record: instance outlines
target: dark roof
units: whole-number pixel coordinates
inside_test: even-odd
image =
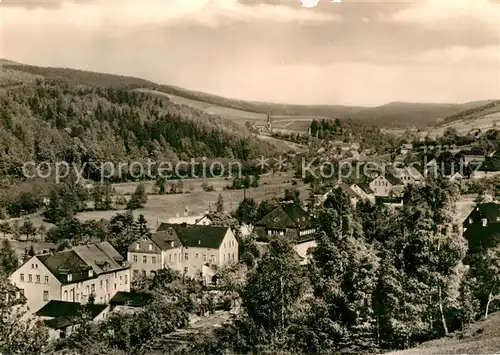
[[[493,202],[488,203],[478,204],[468,216],[464,223],[468,225],[468,221],[471,217],[473,219],[473,223],[480,223],[482,218],[486,218],[489,224],[493,223],[497,223],[500,216],[500,204],[495,203]]]
[[[301,206],[295,203],[286,203],[280,206],[279,206],[266,215],[259,221],[254,224],[257,226],[264,226],[267,228],[307,228],[315,225],[314,220],[311,215],[306,212]]]
[[[181,241],[180,241],[174,228],[166,226],[163,222],[158,229],[162,228],[162,230],[155,233],[151,236],[151,240],[162,250],[168,250],[173,248],[177,248],[181,246]],[[175,244],[172,246],[172,242]]]
[[[469,247],[469,252],[472,253],[482,252],[486,249],[498,246],[500,245],[500,223],[489,223],[484,227],[480,224],[474,224],[470,225],[464,233],[464,237],[467,239]]]
[[[478,171],[492,171],[497,172],[495,171],[500,171],[500,157],[498,156],[494,156],[492,157],[488,157],[483,161],[478,169]]]
[[[76,246],[69,250],[59,252],[52,254],[36,256],[62,284],[67,284],[77,282],[96,277],[102,273],[120,270],[129,267],[128,263],[124,262],[123,257],[107,242],[102,242]],[[93,275],[89,277],[89,270],[93,270]],[[71,281],[66,277],[71,273]]]
[[[374,193],[369,186],[369,185],[363,182],[359,182],[361,183],[356,183],[356,185],[360,187],[364,192],[368,194],[372,194]]]
[[[88,279],[89,279],[89,270],[93,270],[91,266],[87,265],[83,259],[79,257],[77,253],[73,250],[66,251],[63,251],[50,255],[51,254],[36,256],[61,283],[65,284],[82,281]],[[68,282],[67,275],[72,274],[72,281]]]
[[[384,175],[387,180],[393,185],[403,185],[404,183],[398,178],[397,177],[390,173],[387,173]]]
[[[376,196],[375,198],[377,203],[400,203],[404,200],[403,199],[402,197],[384,196]]]
[[[96,243],[74,246],[72,249],[87,265],[91,266],[95,274],[99,274],[113,271],[117,271],[128,267],[129,265],[124,259],[109,242],[102,242]]]
[[[206,225],[201,225],[175,224],[161,223],[158,229],[159,232],[166,231],[173,229],[177,235],[179,242],[185,247],[190,247],[211,248],[218,249],[220,246],[229,228],[229,227]]]
[[[117,305],[124,305],[132,307],[143,307],[151,301],[152,295],[146,293],[134,292],[127,292],[121,291],[116,293],[114,297],[109,301],[110,304]]]
[[[77,302],[67,302],[63,301],[51,300],[44,306],[35,313],[37,316],[44,317],[56,318],[65,317],[69,318],[72,317],[77,317],[81,315],[84,310],[90,312],[91,317],[94,318],[101,314],[108,306],[104,304],[91,304],[83,305]]]

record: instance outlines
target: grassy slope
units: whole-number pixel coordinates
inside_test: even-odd
[[[95,86],[110,86],[133,89],[141,89],[154,90],[165,93],[181,104],[200,109],[208,113],[216,114],[233,120],[246,121],[244,120],[259,121],[265,120],[267,113],[271,112],[273,116],[284,116],[276,120],[279,128],[303,131],[304,123],[319,117],[351,118],[364,121],[383,127],[407,127],[411,126],[420,127],[434,125],[444,118],[460,111],[482,105],[485,101],[460,104],[393,103],[371,108],[336,105],[294,105],[245,101],[227,98],[167,85],[160,85],[143,79],[64,68],[46,68],[14,64],[5,60],[0,62],[8,70],[24,74],[28,73],[79,84]],[[300,118],[286,116],[302,116]]]
[[[390,353],[387,355],[406,355],[429,354],[496,354],[500,353],[500,312],[491,315],[488,320],[478,322],[474,324],[467,330],[463,332],[458,332],[447,337],[424,343],[417,347],[412,349]]]

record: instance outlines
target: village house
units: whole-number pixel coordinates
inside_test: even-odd
[[[132,313],[137,311],[141,309],[151,302],[152,298],[152,295],[147,293],[141,292],[125,292],[121,291],[116,294],[109,302],[109,312],[121,312]]]
[[[375,198],[374,193],[370,188],[369,186],[363,183],[355,183],[351,185],[350,184],[350,189],[356,193],[358,197],[362,200],[367,200],[372,203],[376,202],[375,201]]]
[[[401,168],[394,168],[394,175],[405,185],[412,184],[416,185],[422,183],[424,179],[423,175],[416,169],[413,167],[403,167]]]
[[[469,251],[472,253],[480,252],[487,248],[500,244],[500,204],[492,202],[479,204],[474,208],[463,222],[462,225],[463,236],[467,239],[469,246]]]
[[[387,197],[400,194],[404,187],[404,183],[399,179],[395,177],[391,174],[387,174],[385,175],[381,175],[372,180],[369,184],[370,189],[374,192],[374,196]]]
[[[130,245],[128,249],[128,260],[132,267],[132,273],[133,279],[143,276],[153,276],[157,270],[168,267],[179,271],[185,276],[193,278],[202,278],[207,282],[207,273],[203,271],[204,267],[221,266],[231,262],[238,262],[238,243],[230,227],[203,225],[173,224],[162,223],[151,238],[144,237]]]
[[[277,207],[267,214],[260,220],[254,224],[254,229],[260,241],[268,241],[268,237],[274,235],[279,235],[287,237],[294,244],[294,248],[305,264],[308,261],[307,250],[316,246],[315,235],[317,228],[316,220],[299,205],[292,202],[287,202]]]
[[[178,215],[175,217],[167,218],[165,222],[167,223],[174,224],[180,224],[184,223],[194,225],[194,224],[207,225],[211,225],[213,221],[208,211],[206,211],[205,214],[195,215],[189,215],[186,211],[183,217]]]
[[[49,337],[54,340],[68,337],[79,325],[79,320],[83,313],[83,312],[87,313],[92,321],[96,323],[105,319],[107,313],[108,306],[104,304],[89,304],[83,305],[77,302],[70,302],[64,301],[52,300],[35,313],[49,330]]]
[[[130,291],[130,264],[107,242],[74,246],[69,250],[62,251],[52,254],[33,256],[9,277],[11,282],[19,288],[25,295],[30,312],[35,312],[51,300],[86,303],[92,294],[97,304],[107,303],[118,291]]]

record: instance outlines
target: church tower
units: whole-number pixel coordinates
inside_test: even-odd
[[[269,112],[268,110],[267,121],[267,127],[270,132],[272,131],[271,120],[270,110]]]

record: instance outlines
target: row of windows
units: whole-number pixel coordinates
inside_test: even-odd
[[[232,256],[232,260],[235,260],[235,253],[228,253],[227,255],[227,259],[228,261],[231,260],[231,256]],[[226,254],[223,254],[223,260],[226,261]]]
[[[380,180],[382,181],[375,181],[374,184],[376,186],[388,186],[388,182],[386,181]]]
[[[148,250],[151,251],[153,250],[153,245],[151,244],[148,245]],[[136,250],[139,250],[140,248],[140,243],[136,243]]]
[[[224,244],[224,248],[229,247],[234,247],[235,245],[235,240],[230,240],[232,241],[226,242]]]
[[[35,275],[35,283],[40,284],[41,282],[41,276],[39,275]],[[32,274],[28,274],[28,278],[26,282],[31,283],[33,282],[33,276]],[[21,282],[25,282],[25,276],[22,272],[20,275],[20,280]],[[44,276],[44,284],[48,284],[49,282],[49,276]]]
[[[157,258],[153,256],[151,259],[152,264],[156,264],[157,262]],[[147,256],[143,256],[142,259],[142,263],[146,264],[147,262]],[[138,257],[139,256],[135,255],[133,257],[133,262],[136,263],[138,262]],[[158,261],[159,263],[159,260]]]

